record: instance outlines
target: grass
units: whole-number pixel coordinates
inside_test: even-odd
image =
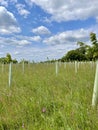
[[[24,73],[23,73],[21,64],[13,65],[12,66],[12,83],[10,88],[8,85],[8,65],[4,65],[4,69],[2,72],[2,66],[0,66],[0,72],[1,70],[0,79],[0,130],[98,130],[98,108],[92,108],[91,103],[94,83],[95,73],[95,64],[92,68],[90,63],[80,63],[78,71],[79,72],[75,73],[75,68],[73,63],[69,64],[68,62],[65,69],[63,64],[59,65],[58,75],[56,77],[55,70],[55,64],[35,64],[25,65],[25,69]]]

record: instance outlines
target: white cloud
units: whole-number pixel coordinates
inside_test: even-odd
[[[4,7],[0,6],[0,33],[3,34],[17,33],[19,33],[21,31],[17,24],[17,21],[13,14],[10,12]]]
[[[3,6],[7,7],[8,5],[8,0],[6,1],[4,0],[0,0],[0,4]]]
[[[25,5],[23,4],[16,4],[16,7],[20,15],[23,15],[26,19],[27,17],[30,13],[28,10],[24,9],[25,7]]]
[[[44,26],[39,26],[39,27],[32,29],[32,32],[36,34],[42,35],[46,35],[51,33],[48,28],[47,28]]]
[[[89,37],[90,30],[78,29],[80,30],[66,31],[58,34],[45,39],[44,41],[43,39],[43,42],[49,45],[64,44],[72,44],[73,46],[73,43],[77,43],[77,41],[84,41],[84,42],[88,41],[88,37]]]
[[[34,3],[39,6],[45,11],[52,15],[51,19],[59,22],[62,21],[77,20],[81,20],[86,19],[90,17],[95,17],[95,19],[98,15],[98,0],[94,0],[92,3],[92,0],[81,0],[83,1],[75,0],[24,0],[28,3],[32,5],[34,4],[32,3]]]
[[[37,42],[41,41],[41,37],[39,36],[34,36],[29,38],[31,39],[29,40]]]
[[[31,44],[31,42],[27,40],[19,40],[18,43],[20,45],[26,45]],[[17,43],[17,40],[16,41]]]

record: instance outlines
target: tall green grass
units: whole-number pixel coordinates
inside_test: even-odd
[[[65,68],[64,69],[64,64],[59,65],[59,70],[57,75],[56,76],[55,69],[55,64],[35,64],[25,65],[25,69],[23,74],[22,65],[23,64],[12,65],[12,82],[11,87],[9,87],[8,82],[8,71],[9,67],[8,65],[4,65],[4,70],[2,73],[2,64],[0,67],[0,130],[98,130],[98,108],[92,108],[91,103],[94,83],[95,73],[95,64],[92,68],[90,64],[91,63],[81,63],[79,66],[77,73],[75,73],[75,67],[74,63],[67,63]]]

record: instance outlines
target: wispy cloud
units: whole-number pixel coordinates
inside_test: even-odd
[[[24,18],[28,18],[26,17],[31,13],[29,11],[25,9],[25,5],[23,4],[16,4],[16,8],[17,8],[19,14],[24,16]]]

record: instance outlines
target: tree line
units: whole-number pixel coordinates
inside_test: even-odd
[[[13,63],[17,63],[19,62],[15,59],[12,59],[11,55],[8,53],[7,52],[6,57],[1,57],[0,59],[0,63],[7,64],[11,62]]]
[[[79,45],[79,49],[78,47],[77,49],[68,51],[67,54],[66,54],[60,59],[62,62],[69,61],[76,61],[74,60],[81,61],[87,61],[85,60],[89,61],[96,60],[98,59],[98,41],[96,37],[96,34],[92,32],[91,31],[90,36],[91,46],[86,44],[86,43],[79,41],[78,40],[77,45]]]
[[[18,62],[18,60],[14,59],[13,60],[10,53],[8,53],[7,52],[6,57],[1,57],[0,59],[0,63],[7,64],[12,63],[16,64],[17,63],[22,63],[25,62],[23,63],[28,64],[30,61],[23,59],[22,60]],[[34,63],[34,61],[31,62]]]

